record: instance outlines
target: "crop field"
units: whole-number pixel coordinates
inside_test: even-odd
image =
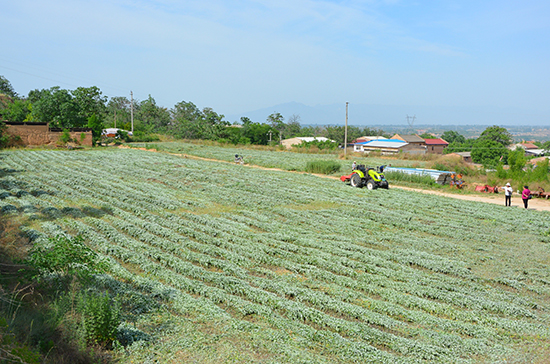
[[[111,264],[109,275],[96,276],[96,285],[112,292],[122,303],[125,319],[118,332],[127,346],[117,351],[119,362],[204,363],[416,363],[541,362],[550,351],[550,213],[430,196],[396,189],[380,190],[355,189],[339,181],[309,175],[267,170],[133,149],[96,149],[83,151],[21,150],[0,152],[0,211],[24,220],[24,232],[34,244],[44,244],[49,237],[61,234],[79,235]],[[270,158],[267,152],[258,152],[258,158]],[[205,146],[201,156],[210,157]]]
[[[348,171],[351,167],[352,160],[339,160],[337,154],[311,154],[286,151],[272,151],[213,146],[180,142],[163,142],[159,143],[133,143],[129,145],[138,148],[149,148],[172,153],[187,154],[204,158],[228,161],[233,161],[235,154],[243,155],[245,162],[254,165],[270,168],[275,168],[292,171],[304,171],[308,162],[319,160],[334,160],[339,162],[342,167],[342,171]],[[373,167],[379,165],[386,165],[390,163],[395,166],[410,167],[414,166],[421,167],[425,167],[426,161],[410,160],[404,159],[400,160],[384,158],[369,157],[367,158],[357,158],[358,164],[366,164]]]

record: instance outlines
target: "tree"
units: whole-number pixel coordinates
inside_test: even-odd
[[[231,125],[227,121],[223,120],[224,116],[223,114],[218,114],[211,108],[207,107],[202,109],[202,113],[204,117],[202,124],[202,132],[201,139],[205,139],[214,140],[228,136],[227,130],[227,126]]]
[[[169,125],[171,121],[170,113],[167,109],[163,107],[157,106],[155,99],[150,95],[147,99],[139,103],[139,107],[137,109],[137,118],[141,120],[144,124],[144,128],[148,131],[161,132],[166,132]]]
[[[502,144],[494,140],[486,138],[478,138],[475,142],[472,148],[471,152],[472,160],[476,163],[481,163],[488,167],[495,167],[499,162],[506,163],[509,150]]]
[[[424,139],[438,139],[433,135],[431,134],[426,132],[426,133],[421,134],[420,137]]]
[[[255,123],[251,122],[243,126],[242,131],[243,136],[249,140],[252,144],[267,145],[269,144],[269,135],[273,130],[271,125],[260,123]]]
[[[289,118],[287,123],[284,129],[284,138],[291,138],[297,136],[299,136],[301,131],[301,127],[300,123],[301,119],[299,115],[295,114],[294,114],[289,117]]]
[[[186,139],[199,139],[201,134],[201,126],[200,124],[203,118],[203,114],[197,106],[191,102],[181,101],[175,105],[171,112],[173,123],[171,130],[175,137]]]
[[[48,122],[53,127],[65,129],[66,128],[85,127],[87,123],[87,119],[85,119],[79,115],[79,106],[76,102],[71,94],[68,90],[62,89],[58,86],[47,89],[30,91],[28,99],[32,104],[31,120],[41,122]]]
[[[0,75],[0,94],[3,94],[8,96],[12,98],[18,98],[18,95],[9,81],[5,77]]]
[[[78,118],[88,121],[91,116],[95,114],[98,119],[102,121],[106,113],[106,107],[107,97],[102,95],[101,90],[95,86],[86,88],[84,87],[79,87],[75,90],[71,92],[74,98],[74,102],[78,105]]]
[[[285,128],[284,119],[284,118],[280,113],[276,112],[277,113],[270,114],[267,118],[266,120],[271,127],[279,133],[279,139],[281,142],[282,138],[282,134]]]
[[[109,126],[113,127],[118,128],[126,124],[131,124],[131,106],[130,101],[125,97],[116,96],[110,99],[106,107],[106,115],[104,123]]]
[[[485,129],[481,134],[478,140],[489,140],[494,141],[500,144],[505,147],[509,146],[512,142],[513,138],[506,128],[494,125]]]
[[[2,108],[0,104],[0,119],[2,119],[13,122],[23,122],[28,120],[28,117],[32,110],[32,104],[27,100],[19,99],[15,99],[10,102],[5,102]]]
[[[512,178],[516,178],[523,174],[523,168],[525,167],[527,160],[525,157],[525,150],[522,148],[517,148],[517,149],[508,153],[507,161],[509,166],[509,170],[512,176]]]
[[[444,149],[444,153],[446,154],[458,152],[465,152],[472,151],[473,148],[476,141],[475,139],[466,139],[463,143],[456,141],[449,143],[448,147]]]
[[[92,129],[92,141],[94,144],[99,140],[101,139],[101,135],[103,128],[103,123],[99,117],[95,114],[92,114],[88,119],[87,126]]]
[[[450,130],[451,131],[446,131],[442,134],[441,138],[449,143],[449,144],[454,143],[465,143],[466,141],[465,137],[458,133],[458,132]]]

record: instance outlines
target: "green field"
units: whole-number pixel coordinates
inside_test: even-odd
[[[543,362],[550,351],[550,217],[548,213],[425,195],[396,189],[369,191],[311,175],[268,170],[131,149],[78,151],[20,150],[0,152],[0,208],[4,215],[24,220],[23,232],[36,244],[46,244],[47,238],[61,234],[82,235],[89,246],[109,260],[110,272],[95,278],[97,288],[108,290],[123,303],[123,323],[119,329],[120,340],[128,345],[114,353],[119,363],[247,363],[406,363],[429,362],[452,363]],[[300,154],[280,153],[289,158],[287,170],[303,164]],[[200,147],[202,157],[217,158],[222,151]],[[272,152],[254,151],[250,158],[270,160]]]
[[[291,171],[305,171],[308,162],[320,160],[328,160],[340,162],[343,171],[347,171],[351,169],[352,160],[340,160],[337,153],[318,154],[298,153],[285,150],[258,150],[239,147],[219,146],[213,146],[180,142],[158,142],[156,143],[132,143],[127,145],[136,148],[148,148],[171,153],[180,154],[186,154],[211,159],[230,162],[234,161],[234,155],[237,154],[244,156],[245,163],[270,168],[276,168]],[[355,160],[360,164],[364,164],[374,167],[374,166],[392,164],[393,166],[408,167],[426,167],[426,162],[417,160],[397,159],[369,157],[366,158],[354,156]]]

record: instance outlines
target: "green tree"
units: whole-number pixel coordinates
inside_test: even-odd
[[[481,134],[477,140],[488,140],[496,142],[500,144],[505,147],[509,146],[512,142],[512,136],[506,128],[494,125],[485,129]]]
[[[255,123],[251,122],[243,126],[242,131],[243,137],[247,138],[252,144],[265,145],[269,145],[269,133],[274,131],[270,125],[261,123]]]
[[[282,136],[285,129],[284,117],[280,114],[280,113],[276,112],[269,115],[266,120],[269,125],[270,125],[272,129],[276,130],[279,135],[279,141],[283,140],[282,139]]]
[[[107,97],[102,95],[101,91],[97,86],[86,87],[79,87],[71,92],[79,108],[78,112],[80,117],[86,119],[86,120],[94,114],[99,117],[103,117],[106,112]]]
[[[0,75],[0,94],[3,94],[8,96],[11,98],[18,98],[18,95],[9,81],[4,76]]]
[[[494,167],[500,162],[506,163],[509,150],[502,144],[492,139],[478,138],[473,145],[471,152],[472,160],[476,163],[481,163],[488,167]]]
[[[322,131],[321,135],[327,138],[335,141],[339,144],[344,144],[345,134],[345,126],[328,126]],[[358,138],[363,136],[363,130],[356,126],[348,126],[347,138],[347,142],[349,143]]]
[[[193,102],[180,101],[182,102],[177,103],[171,111],[171,115],[173,120],[173,124],[170,128],[175,137],[186,139],[200,139],[201,131],[201,123],[204,117],[199,108]]]
[[[420,135],[419,136],[424,139],[438,139],[433,135],[432,134],[425,132],[427,133],[424,133]]]
[[[137,109],[136,118],[140,120],[143,123],[144,131],[163,133],[167,131],[167,128],[171,121],[170,113],[167,108],[158,106],[154,98],[150,94],[147,99],[139,103]]]
[[[0,119],[2,119],[13,122],[21,122],[28,121],[29,115],[32,110],[32,104],[28,100],[18,99],[13,99],[11,102],[7,101],[0,106]]]
[[[30,91],[28,99],[32,104],[31,120],[50,123],[50,127],[64,128],[85,127],[87,120],[82,118],[79,114],[79,106],[69,91],[61,88],[57,86],[48,89]]]
[[[104,126],[102,121],[100,119],[96,114],[92,114],[88,119],[88,121],[87,126],[92,129],[92,143],[94,144],[98,142],[101,138],[102,131]]]
[[[217,139],[226,137],[228,135],[227,128],[230,124],[224,120],[224,114],[218,114],[211,108],[207,107],[203,108],[202,112],[204,116],[201,139],[215,140]]]
[[[461,144],[466,142],[466,140],[464,136],[455,131],[449,130],[450,131],[446,131],[442,134],[441,138],[446,141],[450,144],[453,143],[457,143]]]
[[[131,105],[130,101],[125,97],[116,96],[110,99],[106,106],[106,116],[104,122],[105,125],[111,127],[121,128],[123,125],[131,123]]]
[[[517,178],[521,175],[523,175],[523,168],[525,167],[527,160],[525,157],[525,150],[522,148],[517,148],[517,149],[508,153],[507,161],[509,166],[509,169],[512,174],[512,178]]]

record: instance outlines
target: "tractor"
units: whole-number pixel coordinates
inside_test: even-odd
[[[350,175],[340,177],[341,181],[345,182],[350,181],[351,186],[361,188],[365,186],[370,190],[378,188],[383,188],[388,189],[389,187],[388,181],[385,178],[383,171],[385,166],[380,166],[375,169],[369,167],[365,167],[365,165],[358,165],[352,172]]]

